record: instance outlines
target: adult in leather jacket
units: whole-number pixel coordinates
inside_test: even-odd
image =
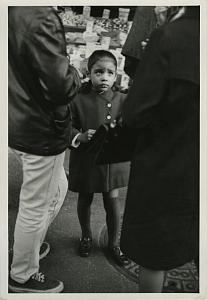
[[[8,46],[9,58],[8,78],[9,88],[8,92],[9,100],[9,145],[16,156],[22,163],[23,179],[19,200],[19,209],[16,222],[14,235],[13,258],[10,271],[9,286],[10,291],[23,293],[28,292],[34,293],[51,292],[56,293],[63,291],[63,282],[48,278],[39,271],[39,260],[49,252],[49,244],[44,241],[48,227],[54,219],[62,206],[67,190],[67,181],[63,166],[65,150],[69,144],[70,116],[68,105],[78,90],[80,83],[78,73],[69,63],[66,53],[66,46],[63,26],[55,10],[51,7],[9,7],[8,22],[9,20],[8,30],[9,42]]]
[[[9,7],[9,50],[9,66],[8,64],[9,77],[9,146],[18,150],[33,154],[42,155],[54,155],[62,152],[68,147],[69,125],[70,118],[69,116],[68,103],[76,93],[79,86],[79,80],[77,72],[69,63],[69,61],[66,57],[66,50],[64,32],[62,24],[53,9],[48,7]]]

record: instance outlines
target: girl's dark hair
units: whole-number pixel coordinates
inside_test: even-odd
[[[116,58],[110,51],[102,50],[95,50],[91,55],[88,60],[88,71],[90,72],[91,70],[93,65],[99,60],[105,57],[111,58],[114,62],[114,64],[117,70],[117,62]]]

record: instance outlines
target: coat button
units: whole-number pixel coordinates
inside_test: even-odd
[[[109,108],[113,105],[111,103],[107,103],[107,107]]]
[[[107,119],[110,120],[111,118],[111,116],[109,115],[107,115]]]

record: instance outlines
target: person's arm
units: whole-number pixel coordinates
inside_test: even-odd
[[[125,61],[124,70],[127,75],[131,78],[133,79],[137,68],[140,60],[139,60],[136,58],[126,55],[125,56]]]
[[[25,44],[26,49],[25,53],[28,53],[25,58],[29,60],[39,77],[38,79],[42,89],[45,100],[51,102],[55,105],[63,105],[69,103],[77,92],[80,86],[80,80],[77,71],[69,63],[69,61],[66,55],[66,48],[64,31],[60,20],[53,9],[49,9],[47,17],[43,20],[35,31],[26,35]]]
[[[156,25],[156,18],[154,12],[154,6],[148,7],[144,6],[146,7],[138,7],[136,8],[136,12],[133,21],[132,26],[128,35],[125,43],[122,49],[122,54],[131,58],[135,58],[139,61],[140,60],[142,55],[142,51],[141,42],[150,36],[151,32],[155,29]]]
[[[129,92],[128,96],[123,105],[123,110],[122,115],[123,121],[127,126],[131,126],[139,128],[145,126],[151,122],[154,109],[162,101],[167,85],[168,70],[169,66],[168,56],[170,47],[170,40],[165,34],[163,29],[160,28],[154,31],[145,50],[144,56],[140,63],[138,68],[134,79],[133,84]]]
[[[73,148],[77,148],[79,147],[81,143],[86,143],[90,141],[96,130],[90,129],[84,132],[82,132],[81,123],[77,107],[75,101],[72,101],[70,104],[70,109],[72,118],[71,139],[71,145]]]
[[[81,134],[81,123],[79,115],[78,110],[76,103],[77,100],[76,100],[79,96],[78,94],[77,97],[69,104],[71,116],[71,126],[70,141],[71,146],[77,148],[79,146],[80,142],[77,141],[77,136]]]

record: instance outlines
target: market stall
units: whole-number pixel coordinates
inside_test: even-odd
[[[62,20],[65,30],[67,48],[67,52],[69,55],[71,64],[75,66],[80,72],[83,80],[87,80],[87,59],[95,49],[103,49],[111,51],[117,59],[118,64],[117,77],[117,83],[121,88],[123,90],[127,90],[128,86],[129,78],[124,71],[125,58],[121,53],[122,49],[132,24],[131,18],[132,18],[135,7],[108,7],[110,8],[83,6],[85,7],[64,7],[63,9],[59,9],[59,14]],[[115,18],[110,16],[116,16],[115,13],[119,14]]]

